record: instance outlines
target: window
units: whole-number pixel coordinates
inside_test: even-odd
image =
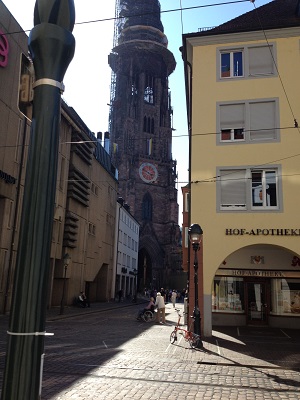
[[[190,193],[188,192],[189,193],[185,193],[184,206],[184,210],[185,212],[189,212],[190,202]]]
[[[279,210],[279,189],[278,168],[262,169],[247,168],[243,169],[220,169],[218,173],[218,181],[217,192],[219,208],[221,210],[238,210],[242,211],[244,210],[253,211],[266,210],[270,211],[275,210]]]
[[[93,223],[89,222],[88,225],[88,233],[94,236],[96,232],[94,231],[96,231],[96,227]]]
[[[289,315],[296,316],[300,317],[300,279],[271,279],[271,291],[272,295],[271,302],[271,314],[280,315]]]
[[[226,78],[239,77],[243,76],[243,52],[239,50],[235,51],[223,52],[221,54],[221,78]]]
[[[276,139],[276,105],[275,101],[265,101],[263,102],[253,102],[249,103],[250,123],[250,141],[272,140]]]
[[[151,221],[152,219],[152,199],[149,193],[146,193],[143,199],[142,209],[143,215],[143,219],[146,220]]]
[[[249,75],[253,76],[258,75],[269,75],[274,74],[273,46],[269,46],[265,46],[251,47],[248,49],[249,59]]]
[[[145,80],[144,99],[145,102],[149,104],[154,104],[154,78],[150,75],[146,75]]]
[[[242,313],[244,309],[244,287],[243,278],[225,277],[215,277],[212,287],[212,312],[221,312]]]
[[[219,175],[221,184],[221,209],[231,209],[229,208],[238,209],[246,209],[246,170],[221,170]]]
[[[275,44],[265,44],[259,45],[246,45],[245,46],[228,49],[220,48],[217,51],[218,74],[217,79],[222,80],[240,78],[257,78],[270,76],[274,76],[277,71],[275,65],[276,61]]]
[[[277,178],[275,170],[270,170],[264,171],[266,170],[257,171],[259,170],[255,170],[251,172],[252,192],[252,207],[259,207],[264,208],[277,207]]]
[[[242,142],[247,144],[256,142],[279,141],[279,133],[276,128],[279,124],[278,115],[279,115],[277,99],[264,99],[262,100],[255,100],[239,101],[235,103],[217,103],[217,131],[220,132],[218,143],[238,143]]]
[[[245,119],[245,104],[241,103],[237,104],[226,104],[220,105],[220,122],[221,140],[222,142],[227,141],[236,141],[245,139],[244,135]]]
[[[189,238],[188,227],[185,227],[184,230],[184,247],[187,248],[188,248]]]

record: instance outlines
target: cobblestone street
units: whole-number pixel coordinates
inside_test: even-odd
[[[46,338],[46,345],[42,395],[42,400],[100,399],[166,400],[219,399],[300,399],[300,354],[299,331],[253,327],[243,328],[229,327],[215,330],[212,337],[204,341],[204,350],[192,349],[181,335],[175,344],[170,344],[169,337],[175,323],[177,315],[171,304],[167,304],[166,325],[136,321],[136,312],[142,305],[113,304],[110,309],[108,305],[89,310],[74,310],[74,315],[63,319],[56,317],[54,311],[48,315],[47,331],[55,334]],[[4,340],[1,340],[1,354],[3,359]],[[4,324],[2,319],[1,328],[2,333]],[[1,368],[1,377],[3,373],[3,362]]]

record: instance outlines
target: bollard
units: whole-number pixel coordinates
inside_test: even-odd
[[[186,296],[184,299],[184,324],[187,325],[187,319],[188,303],[188,299]]]

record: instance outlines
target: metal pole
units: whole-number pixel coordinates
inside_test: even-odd
[[[199,244],[197,243],[193,243],[194,257],[194,277],[195,297],[195,303],[193,312],[194,324],[194,333],[200,335],[201,333],[200,325],[201,321],[201,317],[200,312],[198,300],[198,263],[197,252],[199,249]]]
[[[27,164],[18,252],[17,256],[8,337],[8,342],[1,400],[37,400],[41,398],[41,391],[47,300],[47,295],[50,260],[51,238],[55,199],[60,121],[61,83],[75,50],[75,41],[72,32],[75,21],[75,9],[73,0],[37,0],[34,12],[34,27],[29,36],[29,47],[35,70],[36,77],[29,154]]]
[[[133,302],[137,302],[137,283],[138,271],[136,270],[134,271],[135,281],[135,291],[134,295]]]

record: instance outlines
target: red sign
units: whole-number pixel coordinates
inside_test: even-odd
[[[0,29],[0,67],[6,67],[8,63],[8,59],[9,47],[8,41],[6,37],[2,31]]]

